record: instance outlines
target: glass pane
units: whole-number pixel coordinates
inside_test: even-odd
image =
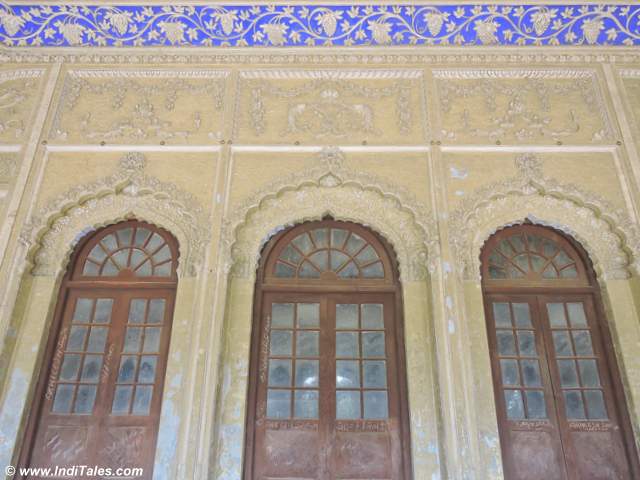
[[[318,270],[311,265],[308,261],[304,261],[300,269],[299,270],[299,276],[302,278],[319,278],[320,274]]]
[[[540,271],[544,265],[545,265],[546,261],[543,257],[536,255],[531,255],[531,261],[533,269],[536,272],[540,272]]]
[[[110,234],[106,236],[100,242],[106,247],[107,251],[112,251],[118,248],[116,238],[113,234]]]
[[[549,303],[546,305],[549,318],[550,324],[552,328],[559,328],[566,327],[566,321],[564,307],[562,303]]]
[[[350,261],[338,274],[339,277],[344,278],[358,278],[359,274],[359,273],[358,269],[353,261]]]
[[[69,381],[76,381],[81,361],[81,355],[75,354],[65,354],[63,362],[60,370],[59,379]]]
[[[91,260],[95,260],[96,263],[101,264],[103,260],[107,257],[107,254],[101,246],[100,244],[96,244],[92,249],[89,255],[88,256]]]
[[[145,315],[145,310],[147,301],[144,299],[134,299],[131,301],[128,319],[128,323],[144,323]]]
[[[336,304],[336,329],[358,329],[358,304]]]
[[[293,246],[289,245],[285,248],[284,248],[279,257],[279,258],[295,265],[299,264],[303,257],[301,255]]]
[[[318,360],[296,360],[295,383],[295,387],[318,387],[319,371],[319,364]]]
[[[527,417],[531,419],[542,419],[547,418],[546,408],[544,396],[544,392],[537,390],[531,390],[525,391],[527,406]]]
[[[364,419],[386,419],[388,416],[388,408],[387,391],[364,391]]]
[[[571,263],[573,263],[573,260],[568,256],[564,250],[561,250],[558,254],[554,259],[554,263],[560,268],[561,268]]]
[[[338,360],[336,363],[336,384],[337,388],[360,387],[360,376],[359,361]]]
[[[560,331],[555,331],[552,333],[553,337],[555,351],[557,356],[573,356],[573,351],[569,337],[569,332],[565,330]]]
[[[57,413],[69,413],[71,409],[71,403],[74,391],[74,386],[72,385],[59,384],[57,387],[53,405],[52,408],[52,412]]]
[[[538,360],[521,360],[520,363],[521,363],[524,385],[528,387],[532,387],[541,386],[541,378],[539,369]]]
[[[319,332],[309,331],[298,331],[296,339],[296,356],[300,357],[319,356]]]
[[[579,386],[577,376],[575,364],[574,360],[557,360],[560,375],[561,385],[564,387],[575,387]]]
[[[589,419],[597,420],[608,419],[606,409],[602,392],[599,390],[585,390],[584,395],[587,407],[588,415]]]
[[[84,266],[82,274],[86,276],[98,276],[99,274],[99,270],[98,265],[90,261],[86,261]]]
[[[358,419],[361,417],[360,406],[360,391],[336,391],[336,415],[337,419]]]
[[[299,235],[292,240],[292,243],[305,255],[309,253],[313,250],[313,246],[309,237],[306,232]]]
[[[74,413],[83,414],[87,414],[92,413],[95,401],[97,387],[93,385],[79,385],[77,395],[75,400]]]
[[[295,276],[296,271],[292,266],[285,264],[281,262],[277,262],[275,268],[275,276],[283,278],[291,278]]]
[[[105,263],[103,267],[102,274],[104,276],[115,276],[118,274],[119,270],[117,266],[115,265],[111,259],[108,259]]]
[[[521,328],[531,328],[530,309],[528,303],[513,303],[512,305],[516,327]]]
[[[99,353],[103,353],[105,346],[108,330],[106,327],[92,327],[91,330],[87,347],[87,352]]]
[[[352,233],[349,238],[345,246],[344,250],[350,255],[355,255],[366,243],[361,237],[354,233]]]
[[[578,274],[575,265],[572,265],[560,271],[560,276],[563,278],[577,278]]]
[[[509,243],[507,240],[503,240],[499,243],[498,248],[499,250],[508,257],[509,257],[513,256],[515,252],[513,248]]]
[[[84,351],[84,342],[85,338],[88,328],[79,326],[72,326],[66,348],[67,351]]]
[[[125,228],[120,230],[118,230],[115,232],[118,238],[119,242],[121,246],[129,246],[132,244],[133,230],[130,226],[129,228]]]
[[[329,262],[329,256],[327,250],[323,250],[310,255],[309,260],[321,271],[327,271],[329,267],[328,268]]]
[[[502,384],[505,386],[513,386],[520,385],[519,373],[517,360],[510,360],[501,359],[500,364],[502,375]]]
[[[97,299],[96,310],[94,319],[94,323],[110,323],[111,319],[111,314],[113,303],[113,299]]]
[[[384,278],[384,271],[382,265],[379,261],[375,263],[362,268],[362,274],[364,278]]]
[[[528,250],[534,252],[541,252],[542,248],[542,239],[540,236],[536,235],[530,235],[530,234],[526,236],[526,238],[528,246]]]
[[[378,255],[372,246],[369,245],[359,252],[355,258],[355,259],[360,265],[364,265],[372,262],[378,259]]]
[[[338,357],[355,358],[359,356],[358,341],[358,333],[354,332],[336,332],[336,356]]]
[[[151,299],[150,301],[148,318],[147,319],[147,323],[159,324],[163,322],[165,307],[166,299]]]
[[[521,391],[517,390],[505,390],[504,393],[507,412],[507,418],[512,420],[525,419],[524,411],[524,407],[522,398]]]
[[[117,381],[121,383],[129,383],[134,381],[136,370],[136,365],[137,357],[124,355],[121,358],[120,368]]]
[[[292,328],[293,326],[294,305],[291,303],[273,303],[272,306],[272,316],[271,323],[272,327],[279,327]]]
[[[583,305],[582,303],[567,303],[567,307],[569,315],[569,319],[572,327],[587,327],[587,322]]]
[[[592,345],[591,338],[589,331],[583,330],[581,331],[573,331],[572,333],[575,345],[577,355],[593,355],[593,349]]]
[[[150,327],[145,329],[145,336],[144,343],[143,352],[147,353],[159,351],[161,331],[162,329],[159,327]]]
[[[267,410],[266,414],[268,418],[289,418],[291,413],[291,392],[288,390],[278,390],[268,389],[267,396]]]
[[[318,391],[315,390],[305,391],[296,390],[294,398],[294,418],[314,419],[318,419],[318,397],[319,399]]]
[[[341,229],[331,229],[331,246],[335,248],[342,249],[343,246],[348,233],[348,231]]]
[[[288,330],[271,330],[270,349],[270,354],[276,356],[290,356],[292,353],[292,332]]]
[[[153,386],[137,386],[134,399],[132,410],[132,414],[137,415],[145,415],[149,413],[151,400],[153,391]]]
[[[520,354],[522,356],[536,356],[537,352],[535,342],[534,332],[530,331],[518,331],[517,334],[518,341]]]
[[[148,242],[146,246],[146,250],[151,253],[156,251],[163,243],[164,245],[164,241],[161,236],[156,233],[153,233],[151,238]]]
[[[385,336],[384,332],[363,332],[361,338],[362,336],[362,355],[364,358],[377,357],[385,357]]]
[[[564,397],[566,414],[568,419],[586,419],[584,407],[582,397],[580,391],[573,390],[563,391]]]
[[[134,242],[135,246],[142,247],[144,246],[151,233],[150,231],[144,228],[137,228]]]
[[[325,248],[329,246],[328,241],[327,229],[316,229],[311,232],[312,238],[317,248]]]
[[[140,343],[142,332],[142,328],[134,327],[127,327],[124,345],[123,352],[128,353],[135,353],[139,351],[140,347]]]
[[[548,279],[557,278],[558,274],[553,265],[554,264],[549,264],[544,270],[542,273],[542,277]]]
[[[82,381],[97,382],[102,364],[102,355],[86,355],[84,361],[81,378]]]
[[[111,257],[114,262],[118,265],[120,269],[123,269],[127,267],[127,265],[129,258],[129,249],[123,249],[125,250],[120,250],[117,252]]]
[[[348,256],[336,250],[331,250],[330,255],[331,261],[330,265],[332,271],[336,271],[350,259]]]
[[[155,379],[156,366],[157,360],[157,356],[152,355],[150,356],[142,356],[140,362],[138,378],[138,382],[143,383],[154,383]]]
[[[269,362],[269,386],[282,386],[286,387],[291,386],[291,360],[271,359]]]
[[[514,337],[512,331],[499,330],[496,332],[498,344],[498,355],[515,355],[515,344]]]
[[[386,361],[364,361],[363,368],[363,384],[364,388],[386,388],[387,384],[386,367]]]
[[[362,328],[373,329],[384,329],[383,312],[383,304],[362,304],[361,308],[362,310]]]
[[[160,250],[153,255],[153,261],[155,264],[159,264],[171,259],[172,256],[171,251],[169,246],[165,244]]]
[[[93,299],[79,298],[76,303],[76,307],[73,318],[73,323],[90,323],[91,317],[93,306]]]
[[[511,321],[509,305],[508,303],[497,303],[493,302],[493,311],[496,327],[497,328],[505,327],[508,328],[512,327]]]
[[[134,387],[128,386],[117,385],[116,388],[112,405],[112,414],[128,414],[132,391]]]
[[[597,360],[589,359],[587,360],[578,360],[580,375],[583,387],[600,387],[600,381],[596,361]]]
[[[297,324],[298,328],[315,328],[319,327],[319,303],[299,303],[298,306],[298,319]]]
[[[554,242],[551,241],[547,239],[543,239],[543,248],[542,252],[547,258],[552,257],[557,253],[558,249]]]
[[[489,272],[490,278],[497,279],[503,279],[507,278],[505,271],[503,269],[490,265],[489,268]]]
[[[529,255],[527,254],[522,254],[517,256],[513,259],[517,266],[525,273],[529,271]]]
[[[146,260],[143,264],[136,269],[136,275],[139,276],[151,276],[153,272],[152,269],[152,264],[150,260]]]

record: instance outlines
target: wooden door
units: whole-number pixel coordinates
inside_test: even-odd
[[[532,480],[540,478],[578,480],[631,479],[638,478],[638,464],[615,361],[611,354],[608,333],[601,321],[602,312],[592,278],[577,247],[553,231],[540,227],[527,225],[504,230],[488,241],[483,254],[483,283],[490,351],[505,473],[507,479]]]
[[[77,261],[84,264],[66,280],[61,297],[59,328],[48,357],[47,374],[41,383],[37,414],[33,413],[21,457],[23,466],[61,468],[82,465],[116,469],[142,469],[142,473],[124,474],[117,477],[151,479],[175,293],[175,284],[159,273],[175,274],[175,267],[161,268],[166,263],[165,254],[156,255],[170,239],[153,230],[151,226],[134,221],[107,228],[84,247]],[[102,262],[95,275],[83,275],[91,258],[99,258]],[[106,280],[102,274],[111,260],[117,271]],[[135,275],[150,272],[142,278]],[[150,269],[141,265],[150,262]],[[147,252],[144,257],[135,252]]]
[[[262,285],[256,298],[260,303],[254,328],[254,356],[252,366],[251,410],[248,419],[245,479],[315,479],[319,480],[350,479],[409,479],[410,471],[407,467],[408,445],[404,388],[402,346],[394,288],[366,288],[356,291],[353,283],[340,283],[325,272],[318,274],[320,282],[314,285],[303,281],[288,287],[283,281],[273,286]],[[344,228],[350,225],[337,222],[320,222],[303,227],[302,232],[334,227]],[[301,231],[297,229],[292,236],[298,239]],[[347,266],[351,259],[340,257]],[[292,235],[284,235],[285,244]],[[315,252],[306,252],[312,258]]]

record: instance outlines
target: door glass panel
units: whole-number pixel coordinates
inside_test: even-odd
[[[364,419],[384,419],[388,417],[388,406],[387,391],[364,391]]]
[[[336,415],[337,419],[358,419],[361,417],[360,406],[360,391],[336,391]]]
[[[294,305],[291,303],[274,303],[272,306],[272,319],[271,323],[272,327],[292,328],[293,326]]]
[[[572,333],[574,342],[577,355],[584,355],[589,356],[594,354],[593,349],[590,332],[585,330],[572,331]]]
[[[267,396],[267,407],[266,415],[270,418],[289,418],[291,415],[291,390],[280,390],[268,389]]]
[[[511,386],[515,386],[520,385],[518,364],[517,360],[503,359],[500,362],[502,374],[502,381],[503,385]]]
[[[531,328],[531,323],[529,305],[528,303],[512,303],[515,325],[518,328]]]
[[[351,358],[355,358],[359,356],[359,352],[358,339],[359,334],[356,332],[336,332],[336,353],[337,357]]]
[[[607,416],[605,404],[602,392],[601,390],[585,390],[584,393],[588,414],[589,419],[596,420],[604,420],[608,418]]]
[[[497,302],[493,304],[493,309],[494,317],[496,328],[504,328],[502,327],[511,328],[511,316],[509,307],[509,303],[503,303]]]
[[[547,303],[547,309],[550,323],[552,328],[561,328],[567,326],[565,314],[564,307],[562,303]]]
[[[386,388],[386,361],[363,361],[363,374],[364,378],[363,385],[366,388]]]
[[[569,314],[570,323],[573,328],[580,327],[586,327],[587,323],[583,305],[582,303],[567,303],[567,307]]]
[[[537,356],[534,333],[531,331],[518,331],[517,333],[520,356]]]
[[[558,360],[558,369],[559,367],[561,385],[564,387],[575,387],[579,386],[578,381],[576,369],[574,360]]]
[[[300,357],[319,356],[319,332],[311,331],[299,331],[296,335],[296,355]]]
[[[298,328],[319,328],[319,304],[315,303],[305,304],[307,303],[298,304],[298,320],[297,324]]]
[[[362,336],[362,347],[363,357],[367,358],[376,357],[385,357],[385,334],[382,332],[363,332],[361,338]]]
[[[269,386],[282,386],[286,387],[291,385],[291,360],[271,359],[269,362]]]
[[[595,359],[586,359],[584,360],[578,360],[579,367],[582,386],[587,387],[600,387],[600,381]]]
[[[383,305],[379,304],[364,304],[361,306],[362,310],[362,322],[363,328],[368,329],[384,329],[383,314]]]
[[[296,360],[296,387],[318,387],[319,371],[319,365],[317,360]]]
[[[528,387],[534,387],[541,386],[541,380],[540,373],[538,365],[538,360],[530,360],[521,360],[522,373],[524,381],[524,385]]]
[[[337,360],[336,363],[336,387],[360,387],[360,370],[358,361]]]
[[[524,409],[524,405],[522,399],[521,390],[504,390],[505,400],[506,405],[507,417],[512,420],[525,419]]]
[[[358,304],[336,304],[336,329],[358,329]]]
[[[511,330],[506,331],[497,331],[498,347],[498,353],[501,355],[515,355],[516,351],[515,347],[515,343],[513,333]]]
[[[527,411],[527,417],[531,419],[543,419],[547,418],[546,406],[544,399],[544,392],[541,390],[529,390],[525,392],[526,397]]]
[[[580,390],[564,390],[564,398],[566,413],[568,419],[586,419],[585,410]]]
[[[296,390],[295,395],[295,400],[294,417],[304,419],[317,419],[319,415],[318,412],[318,391],[314,390]]]
[[[292,352],[292,331],[287,330],[283,331],[273,330],[271,333],[271,337],[270,354],[276,356],[290,356]]]

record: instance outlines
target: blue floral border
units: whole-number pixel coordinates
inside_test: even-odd
[[[640,5],[366,5],[345,4],[335,5],[300,4],[290,5],[105,5],[81,5],[9,4],[0,2],[0,44],[11,47],[30,46],[63,47],[74,46],[130,47],[187,46],[217,47],[236,46],[358,46],[381,45],[488,45],[529,46],[533,45],[568,46],[592,45],[605,46],[640,46]]]

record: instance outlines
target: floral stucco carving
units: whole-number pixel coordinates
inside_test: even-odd
[[[31,113],[37,91],[38,77],[43,75],[44,69],[33,69],[23,70],[18,70],[0,71],[0,140],[7,142],[14,142],[23,138],[29,123]]]
[[[202,262],[205,246],[209,239],[208,216],[198,201],[190,194],[181,190],[174,184],[161,181],[145,173],[145,158],[141,153],[133,152],[125,155],[120,161],[119,168],[114,174],[84,185],[77,186],[48,201],[23,229],[20,239],[28,247],[27,261],[34,275],[55,275],[64,269],[75,245],[86,234],[98,228],[129,218],[138,218],[165,228],[177,237],[180,248],[178,273],[182,276],[194,276]]]
[[[567,233],[581,243],[588,253],[598,276],[603,279],[628,278],[632,271],[640,271],[640,227],[623,211],[615,207],[598,195],[571,184],[562,183],[543,174],[541,158],[533,154],[523,154],[515,158],[518,173],[515,177],[493,183],[481,188],[468,198],[450,216],[449,224],[452,244],[459,257],[459,270],[467,279],[474,280],[480,277],[480,254],[482,246],[493,233],[505,226],[522,223],[527,219],[535,223],[551,226]]]
[[[261,249],[271,236],[287,227],[304,221],[317,220],[329,215],[338,220],[357,222],[370,227],[385,237],[393,247],[398,258],[401,278],[405,280],[424,280],[439,258],[439,249],[437,241],[436,223],[425,207],[401,187],[390,184],[374,176],[351,170],[343,166],[344,153],[335,147],[326,147],[318,154],[319,166],[299,173],[295,173],[263,187],[249,200],[235,209],[226,219],[223,227],[222,245],[229,263],[224,267],[234,276],[249,278],[254,275],[258,265]]]
[[[6,154],[0,154],[0,184],[11,183],[17,173],[19,164],[18,158],[16,155]]]

